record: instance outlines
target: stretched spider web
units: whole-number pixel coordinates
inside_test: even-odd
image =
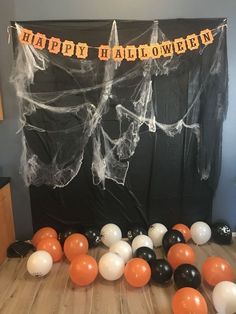
[[[56,187],[63,187],[70,183],[79,172],[83,162],[85,147],[92,142],[92,155],[91,172],[94,184],[105,186],[107,178],[124,186],[130,163],[140,140],[140,130],[144,127],[150,132],[155,132],[159,129],[167,135],[172,137],[182,132],[183,128],[190,128],[197,139],[199,147],[201,142],[201,127],[199,123],[199,100],[210,79],[222,71],[224,64],[221,59],[221,55],[217,51],[221,51],[224,38],[224,31],[221,27],[213,30],[213,34],[217,41],[216,54],[210,61],[209,70],[200,84],[194,84],[199,78],[199,70],[193,70],[190,74],[194,92],[188,99],[187,109],[182,117],[171,123],[164,123],[159,120],[155,110],[155,105],[153,97],[153,81],[156,77],[163,76],[167,77],[181,66],[182,56],[174,55],[168,58],[152,59],[133,62],[116,62],[112,59],[106,62],[101,61],[96,57],[82,60],[53,55],[44,50],[37,50],[31,45],[17,45],[16,58],[11,80],[15,86],[21,110],[22,142],[21,172],[27,186],[44,184]],[[144,37],[149,39],[150,44],[164,41],[168,39],[159,26],[158,20],[138,36],[121,45],[141,43]],[[212,156],[213,150],[204,154],[204,158],[200,159],[198,163],[198,171],[202,179],[208,179],[211,170]],[[107,43],[110,47],[120,44],[117,22],[113,21]],[[225,114],[222,103],[223,99],[218,99],[216,112],[220,113],[219,120]],[[116,117],[111,130],[103,123],[111,115]],[[197,53],[202,56],[209,47],[202,47]],[[57,78],[57,82],[48,82],[48,76]],[[16,23],[17,34],[19,34],[22,26]],[[39,79],[41,84],[36,84]]]

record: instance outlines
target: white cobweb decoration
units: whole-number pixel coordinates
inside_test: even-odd
[[[103,64],[102,72],[98,60],[76,60],[72,58],[52,57],[45,51],[36,50],[33,46],[19,44],[17,48],[17,57],[11,80],[15,86],[16,92],[20,100],[22,131],[22,147],[21,170],[26,186],[46,184],[55,187],[64,187],[78,174],[83,161],[84,151],[90,140],[92,144],[92,160],[91,169],[94,184],[100,184],[105,188],[106,179],[112,180],[119,184],[125,184],[131,156],[133,156],[140,139],[140,128],[145,125],[151,133],[160,128],[167,136],[174,136],[181,132],[183,128],[191,128],[199,141],[200,135],[200,129],[198,123],[192,119],[187,119],[199,99],[205,83],[204,81],[195,96],[188,105],[188,109],[182,118],[170,124],[160,123],[155,115],[152,93],[152,77],[160,75],[167,75],[178,68],[181,61],[179,56],[159,59],[134,62],[125,73],[121,72],[122,64],[111,59]],[[73,88],[69,89],[52,91],[47,89],[40,91],[34,89],[35,77],[51,70],[51,66],[65,72],[73,81]],[[115,101],[115,108],[116,118],[119,122],[116,136],[111,136],[104,126],[103,120],[111,109],[110,102]],[[150,44],[167,40],[166,36],[161,30],[157,21],[154,21],[150,31]],[[110,46],[119,45],[119,39],[116,20],[112,25],[108,42]],[[33,142],[29,143],[28,136],[32,131],[46,153],[42,157]],[[126,99],[121,92],[126,85],[131,92]],[[209,164],[207,170],[204,174],[205,180],[209,175]],[[18,35],[21,29],[20,25],[16,24]],[[212,67],[216,68],[213,61]],[[186,120],[191,121],[189,125]]]

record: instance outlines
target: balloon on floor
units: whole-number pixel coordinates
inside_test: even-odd
[[[50,227],[46,227],[39,229],[34,235],[31,242],[36,247],[39,242],[43,239],[48,238],[57,238],[57,234],[56,230]]]
[[[147,232],[145,228],[141,226],[137,226],[139,225],[135,226],[134,226],[128,230],[127,235],[129,241],[132,242],[135,237],[139,235],[147,235]]]
[[[204,262],[202,266],[202,275],[204,280],[211,286],[215,286],[222,281],[233,281],[235,276],[234,273],[232,266],[230,265],[228,261],[220,257],[214,256],[212,256],[207,258]]]
[[[177,224],[173,226],[172,229],[180,231],[183,235],[185,239],[186,243],[187,242],[191,239],[191,233],[189,228],[187,228],[189,227],[183,224]]]
[[[206,243],[210,240],[211,236],[211,230],[209,226],[209,225],[204,222],[200,221],[193,223],[190,229],[191,233],[192,239],[197,245],[202,245]]]
[[[76,284],[80,286],[86,286],[90,284],[96,279],[98,272],[98,268],[96,260],[91,256],[86,254],[82,254],[73,258],[69,268],[69,274],[72,281]]]
[[[31,275],[35,277],[42,277],[48,274],[50,271],[53,265],[53,261],[52,257],[48,252],[39,250],[41,251],[37,251],[30,255],[30,256],[27,262],[27,269],[30,274]]]
[[[180,265],[183,264],[194,264],[196,259],[194,250],[188,245],[184,243],[178,243],[170,247],[167,256],[168,261],[174,270],[175,269]]]
[[[106,253],[100,258],[99,263],[99,272],[103,278],[109,281],[113,281],[118,279],[123,275],[124,271],[124,266],[125,264],[123,258],[116,254],[116,253],[115,253],[110,252]]]
[[[64,243],[64,251],[65,255],[69,261],[72,261],[73,258],[81,254],[86,254],[88,251],[88,247],[89,247],[87,239],[85,236],[79,233],[74,233],[67,238]]]
[[[151,238],[146,235],[139,235],[137,236],[136,236],[132,242],[132,248],[134,255],[136,251],[136,250],[141,247],[150,247],[148,248],[153,249],[153,243],[151,239]]]
[[[174,272],[174,280],[175,284],[178,289],[185,287],[190,287],[196,289],[197,289],[200,287],[201,283],[201,275],[199,271],[194,265],[188,264],[183,264],[179,266],[178,266]]]
[[[185,314],[183,313],[189,314],[193,313],[206,314],[208,313],[207,303],[201,293],[195,289],[187,287],[183,288],[182,288],[176,292],[172,299],[172,309],[174,314]]]
[[[212,238],[216,243],[224,245],[229,245],[232,241],[232,231],[229,225],[225,223],[221,222],[217,222],[212,225]]]
[[[62,248],[60,242],[55,238],[43,238],[37,245],[37,251],[39,250],[43,250],[48,252],[52,257],[53,258],[53,262],[59,262],[61,259],[63,255]]]
[[[185,243],[185,241],[184,237],[181,232],[177,230],[171,230],[173,229],[169,230],[164,234],[162,241],[162,245],[165,252],[167,254],[169,250],[174,244],[181,243]]]
[[[115,243],[110,246],[109,251],[118,254],[124,261],[124,263],[127,263],[132,257],[132,249],[129,243],[123,240],[121,240]]]
[[[232,282],[226,281],[222,281],[215,286],[212,294],[212,298],[214,306],[217,312],[221,314],[231,314],[236,313],[236,284]]]
[[[167,229],[163,224],[159,223],[153,223],[149,228],[148,232],[148,236],[152,239],[154,247],[160,247],[162,244],[162,240],[164,235],[167,231]]]
[[[151,277],[151,270],[149,264],[144,260],[140,258],[132,258],[126,265],[124,271],[124,276],[126,280],[129,284],[130,285],[134,287],[142,287],[146,285],[149,281]]]
[[[145,260],[149,263],[152,260],[156,259],[156,255],[154,251],[151,248],[147,247],[141,247],[137,249],[135,253],[135,257],[141,258]]]
[[[169,264],[167,260],[163,259],[158,259],[154,260],[151,260],[149,263],[151,270],[151,277],[153,281],[159,284],[163,284],[171,280],[173,272],[171,265]]]
[[[94,228],[90,227],[91,228],[86,229],[84,233],[84,234],[87,239],[89,244],[89,248],[95,247],[98,246],[98,245],[101,241],[100,232],[98,228]]]
[[[109,247],[116,242],[120,240],[121,240],[122,236],[121,230],[117,225],[110,223],[105,225],[104,225],[101,230],[101,240],[104,245],[108,247]]]

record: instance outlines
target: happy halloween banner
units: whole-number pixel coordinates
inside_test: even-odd
[[[170,57],[175,53],[178,55],[185,53],[189,50],[192,51],[198,49],[201,44],[205,46],[213,43],[214,39],[211,29],[204,29],[198,35],[194,34],[190,34],[185,38],[181,37],[177,38],[172,41],[164,41],[160,43],[138,45],[140,46],[131,45],[123,46],[119,45],[111,47],[108,45],[103,44],[98,47],[92,47],[85,43],[80,42],[76,43],[70,40],[65,40],[63,41],[59,38],[52,37],[48,39],[45,34],[39,33],[34,34],[32,30],[22,28],[19,35],[19,39],[22,44],[33,45],[34,48],[40,50],[47,49],[50,53],[55,54],[62,53],[64,56],[69,57],[75,56],[80,59],[86,59],[90,48],[98,49],[98,58],[103,61],[107,61],[111,59],[115,61],[123,61],[121,60],[134,61],[137,59],[143,60],[152,59],[156,59],[162,57]]]

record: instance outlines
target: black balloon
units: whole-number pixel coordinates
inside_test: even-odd
[[[199,271],[194,265],[188,264],[183,264],[179,266],[178,266],[175,271],[174,274],[174,281],[178,289],[185,287],[190,287],[196,289],[197,289],[200,287],[201,283],[201,275]]]
[[[162,245],[165,252],[167,255],[169,248],[175,244],[180,243],[185,243],[185,240],[183,235],[180,231],[171,229],[172,230],[168,230],[164,235],[162,241]]]
[[[226,245],[230,244],[232,241],[232,231],[229,225],[225,223],[221,222],[216,222],[218,223],[214,223],[212,227],[212,238],[216,243]]]
[[[136,250],[135,255],[136,257],[141,258],[145,260],[149,263],[152,260],[156,259],[156,255],[154,251],[151,248],[147,247],[141,247]]]
[[[68,228],[62,231],[58,234],[58,239],[62,246],[63,247],[65,240],[72,234],[77,232],[79,231],[75,228]]]
[[[140,226],[136,226],[132,227],[127,233],[127,236],[129,241],[132,242],[135,237],[139,235],[147,235],[147,230],[144,228]]]
[[[151,260],[149,263],[151,270],[151,276],[152,278],[156,283],[163,284],[167,282],[171,279],[173,272],[171,265],[169,264],[167,260],[163,259],[157,259],[155,260]]]
[[[88,228],[85,232],[84,234],[86,237],[88,241],[89,245],[90,248],[95,247],[100,243],[101,239],[100,235],[100,231],[96,228]]]

